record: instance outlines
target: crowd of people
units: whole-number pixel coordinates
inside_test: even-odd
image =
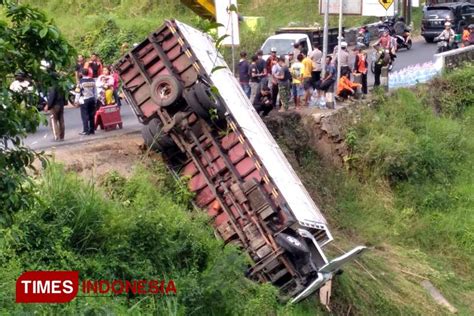
[[[83,130],[79,135],[93,135],[95,132],[95,125],[94,121],[96,109],[101,106],[106,106],[115,104],[121,106],[120,98],[118,93],[119,85],[119,77],[112,66],[104,66],[97,55],[93,53],[88,61],[81,55],[78,56],[75,70],[77,99],[75,103],[79,104],[81,111],[81,117],[83,125]]]
[[[119,76],[114,70],[112,66],[103,66],[97,54],[93,53],[87,61],[82,54],[78,56],[75,68],[75,96],[74,105],[80,107],[81,118],[83,127],[80,135],[95,135],[95,115],[98,108],[102,106],[115,105],[121,106],[121,102],[118,91],[119,87]],[[49,113],[54,140],[59,141],[64,140],[65,131],[64,116],[64,106],[68,104],[68,100],[64,93],[59,87],[51,87],[48,92],[46,99],[47,103],[43,110]]]
[[[346,42],[342,42],[340,57],[336,46],[333,54],[327,56],[325,61],[322,60],[323,54],[318,46],[309,52],[296,43],[293,48],[286,56],[277,56],[277,50],[273,47],[267,60],[263,60],[263,52],[260,50],[248,60],[246,51],[240,52],[240,60],[238,66],[238,74],[241,87],[259,113],[265,117],[272,109],[279,108],[280,113],[287,110],[291,107],[299,109],[309,106],[311,100],[321,107],[325,108],[325,93],[334,88],[336,77],[336,66],[339,62],[341,66],[341,77],[336,88],[337,98],[344,99],[352,98],[359,87],[364,94],[368,93],[367,82],[367,76],[368,64],[366,52],[359,46],[354,49],[355,60],[354,65],[350,62],[352,58]],[[361,83],[355,83],[351,81],[351,74],[361,76]]]

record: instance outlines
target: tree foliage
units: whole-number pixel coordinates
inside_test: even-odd
[[[0,148],[0,225],[10,224],[12,214],[22,208],[31,206],[32,201],[30,193],[32,186],[28,184],[27,169],[31,166],[36,154],[22,145],[22,139],[26,137],[27,133],[35,132],[41,121],[42,117],[35,106],[38,102],[38,91],[43,91],[53,84],[60,83],[65,84],[61,76],[53,76],[40,65],[42,60],[49,62],[52,66],[50,70],[59,72],[67,68],[71,65],[73,49],[61,35],[58,28],[41,12],[28,6],[18,5],[10,1],[6,0],[0,2],[0,7],[3,11],[5,18],[0,21],[0,140],[4,141]],[[33,91],[26,93],[15,93],[8,89],[13,79],[14,74],[19,71],[23,72],[33,87]]]

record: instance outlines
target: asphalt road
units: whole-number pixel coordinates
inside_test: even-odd
[[[121,112],[123,123],[123,129],[120,129],[106,132],[99,129],[94,136],[82,136],[77,133],[82,132],[82,125],[80,115],[80,110],[76,108],[65,109],[65,120],[66,130],[65,141],[61,142],[54,142],[50,126],[41,126],[36,133],[28,136],[25,141],[25,144],[35,150],[42,150],[69,144],[75,144],[99,138],[104,138],[125,133],[137,132],[141,130],[141,126],[128,104],[123,104]],[[436,50],[436,44],[427,44],[420,37],[414,41],[412,49],[408,51],[402,50],[398,52],[394,67],[394,72],[410,65],[431,61]],[[373,76],[369,70],[369,76],[368,80],[369,86],[373,84]]]
[[[54,147],[79,143],[96,139],[120,135],[140,131],[141,126],[130,107],[124,102],[121,108],[121,113],[123,125],[123,128],[109,131],[105,131],[98,129],[95,134],[89,136],[79,135],[82,130],[82,122],[79,108],[65,108],[64,119],[65,117],[65,140],[61,142],[54,141],[52,131],[50,126],[44,125],[40,126],[37,132],[28,136],[25,141],[25,144],[31,148],[37,150],[45,150]]]
[[[392,71],[397,71],[408,66],[417,64],[421,64],[433,60],[433,56],[436,52],[437,47],[436,44],[429,44],[425,42],[423,38],[419,37],[413,43],[411,50],[402,49],[397,53],[397,57],[395,60],[394,67]],[[368,81],[368,85],[372,87],[374,80],[373,74],[369,71]],[[370,59],[370,50],[368,53]]]

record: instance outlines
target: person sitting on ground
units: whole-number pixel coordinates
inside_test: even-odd
[[[259,115],[263,117],[268,115],[270,111],[274,108],[274,104],[272,102],[271,91],[269,87],[267,86],[262,86],[262,88],[258,91],[253,104],[255,109]]]
[[[326,92],[331,88],[335,81],[336,73],[336,69],[332,63],[332,57],[327,55],[326,59],[325,72],[325,76],[316,84],[316,88],[318,91],[320,99],[321,98],[323,98]]]
[[[349,98],[350,97],[354,96],[355,92],[355,88],[356,89],[363,86],[360,84],[351,82],[349,76],[350,76],[350,72],[345,71],[341,77],[338,84],[337,91],[337,97],[339,97],[345,100]]]

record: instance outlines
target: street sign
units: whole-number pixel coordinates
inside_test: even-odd
[[[392,16],[394,15],[394,11],[395,5],[393,5],[389,6],[387,11],[380,3],[379,0],[364,0],[363,3],[363,10],[362,15],[365,16],[374,16],[379,17]]]
[[[388,10],[392,4],[393,4],[394,0],[379,0],[379,3],[386,9],[384,10]]]
[[[339,14],[340,2],[341,1],[343,1],[343,14],[346,15],[361,15],[362,13],[362,0],[329,0],[329,14],[333,15],[338,14]],[[319,2],[320,14],[324,14],[326,10],[326,1],[324,0],[320,0]]]

